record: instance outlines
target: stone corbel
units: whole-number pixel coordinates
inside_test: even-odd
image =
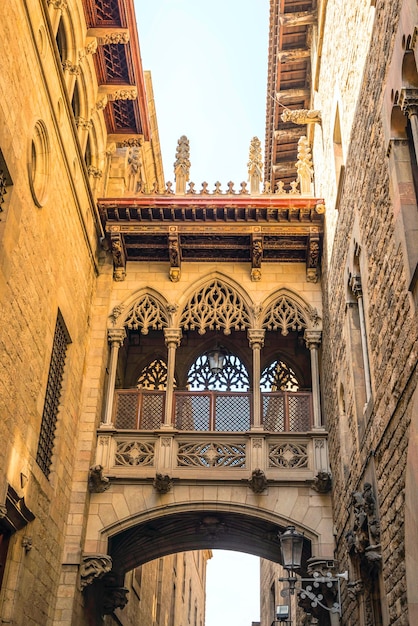
[[[82,561],[79,568],[80,580],[80,589],[83,590],[88,586],[94,582],[94,580],[102,578],[106,574],[110,572],[112,568],[112,560],[109,555],[101,554],[84,554],[82,557]]]
[[[306,277],[308,282],[312,282],[314,283],[318,282],[319,276],[320,254],[320,247],[319,234],[315,233],[311,233],[309,237],[308,244],[306,264]]]
[[[88,485],[90,493],[101,493],[107,490],[110,486],[109,478],[105,477],[103,473],[103,465],[96,465],[89,468]]]
[[[92,28],[88,30],[87,36],[97,38],[98,44],[102,46],[105,45],[115,45],[120,44],[125,45],[129,43],[130,39],[130,34],[128,28],[105,28],[102,27],[98,28]]]
[[[399,95],[399,104],[402,112],[410,118],[414,116],[418,115],[418,89],[414,88],[402,88]]]
[[[105,587],[104,601],[103,606],[103,614],[108,615],[112,614],[116,609],[123,609],[128,602],[127,596],[129,592],[128,588],[122,587]]]
[[[285,109],[281,116],[282,122],[291,122],[300,125],[316,123],[321,123],[321,110],[297,109],[295,110]]]
[[[153,482],[153,486],[157,492],[161,494],[165,494],[169,492],[172,488],[173,482],[170,476],[166,474],[166,475],[160,474],[162,473],[157,473]]]
[[[252,235],[251,262],[252,260],[251,279],[253,281],[257,281],[261,280],[261,265],[263,254],[263,240],[262,236],[258,235]]]
[[[264,472],[260,469],[256,469],[252,471],[251,477],[248,481],[249,486],[254,493],[259,494],[263,492],[268,487],[268,482]]]
[[[169,277],[172,282],[178,282],[180,278],[181,272],[181,257],[180,242],[178,233],[169,233],[168,240],[169,256],[170,266],[170,270]]]
[[[111,232],[111,250],[113,259],[114,269],[113,277],[115,281],[124,281],[126,274],[126,255],[125,251],[122,237],[119,232]]]
[[[319,493],[327,493],[331,491],[332,483],[331,474],[326,471],[319,471],[315,477],[313,484],[313,488]]]
[[[107,94],[109,101],[126,100],[136,100],[138,96],[137,88],[133,86],[129,86],[113,90]]]

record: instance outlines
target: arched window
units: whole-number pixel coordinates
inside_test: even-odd
[[[209,360],[206,354],[198,357],[192,365],[188,373],[188,388],[192,391],[214,390],[225,391],[249,391],[249,378],[248,373],[245,367],[237,356],[230,354],[226,354],[224,364],[222,370],[216,373],[212,371],[209,366]]]
[[[264,369],[261,376],[260,383],[261,389],[268,392],[271,391],[286,391],[295,392],[300,390],[300,384],[293,369],[284,361],[280,359],[277,359]]]
[[[160,358],[155,359],[142,369],[141,373],[137,380],[137,387],[141,389],[160,390],[165,390],[167,385],[167,365],[165,361]],[[175,387],[175,380],[174,385]]]

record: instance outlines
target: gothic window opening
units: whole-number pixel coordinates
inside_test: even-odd
[[[45,476],[49,477],[54,444],[56,425],[57,421],[62,388],[62,383],[67,349],[68,345],[71,341],[67,328],[60,312],[58,312],[53,342],[50,365],[46,389],[44,406],[41,424],[36,460]]]
[[[269,366],[265,368],[261,375],[260,384],[262,391],[283,391],[296,392],[300,390],[300,384],[293,369],[284,361],[279,359],[272,362]]]
[[[139,389],[160,390],[165,390],[167,386],[167,364],[163,359],[157,358],[144,367],[137,381],[137,386]]]
[[[192,365],[188,373],[188,390],[193,391],[213,390],[222,391],[248,391],[250,386],[248,371],[238,357],[232,354],[226,354],[224,364],[221,371],[217,373],[212,372],[209,366],[209,361],[207,355],[200,355]]]

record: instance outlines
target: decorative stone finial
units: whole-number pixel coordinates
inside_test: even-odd
[[[190,152],[189,141],[187,137],[184,135],[178,140],[176,154],[176,160],[174,164],[174,170],[176,186],[175,190],[176,194],[185,194],[186,190],[186,183],[189,179],[190,169]]]
[[[262,179],[262,170],[263,166],[262,161],[261,142],[257,137],[253,137],[251,141],[249,155],[248,169],[248,173],[250,184],[250,194],[260,194],[260,186]]]

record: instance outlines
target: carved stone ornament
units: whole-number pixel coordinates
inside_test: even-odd
[[[351,581],[347,583],[347,593],[352,597],[350,598],[356,599],[358,595],[364,593],[364,585],[362,581],[361,580],[357,580],[355,581]]]
[[[351,508],[353,523],[352,527],[345,535],[347,550],[352,560],[357,562],[362,580],[366,584],[370,581],[370,577],[376,576],[382,559],[380,541],[380,522],[378,517],[376,500],[374,494],[373,489],[371,484],[366,482],[362,491],[352,492]]]
[[[70,60],[67,60],[61,64],[64,72],[68,72],[72,75],[80,75],[81,71],[79,64],[72,63]]]
[[[122,239],[120,233],[111,233],[111,250],[113,258],[114,268],[114,272],[113,276],[116,281],[124,280],[126,272],[126,257]]]
[[[2,212],[1,204],[3,204],[4,200],[4,195],[5,197],[7,191],[6,186],[6,178],[3,172],[3,171],[0,170],[0,212]]]
[[[106,574],[110,572],[112,568],[112,560],[109,555],[99,554],[87,554],[83,555],[79,570],[80,576],[80,585],[81,591],[94,582],[94,580],[102,578]]]
[[[123,609],[128,602],[127,596],[129,592],[128,588],[122,587],[105,587],[104,599],[103,606],[103,614],[108,615],[112,614],[116,609]]]
[[[260,186],[262,179],[262,171],[263,167],[261,146],[261,142],[257,137],[253,137],[251,141],[249,153],[248,170],[248,175],[250,183],[250,189],[252,194],[256,194],[260,193]]]
[[[157,473],[153,482],[154,487],[158,493],[164,494],[168,493],[171,489],[173,484],[171,477],[168,475],[164,475],[160,473]]]
[[[130,39],[130,35],[128,31],[116,31],[118,32],[108,33],[99,37],[99,45],[114,45],[119,44],[126,45]]]
[[[191,164],[190,161],[190,154],[189,141],[187,137],[184,135],[178,140],[176,154],[176,160],[174,164],[174,170],[176,185],[176,194],[184,194],[186,190],[186,183],[189,179],[190,169]]]
[[[103,474],[103,465],[96,465],[89,468],[88,485],[90,493],[101,493],[107,490],[110,486],[109,478],[105,477]]]
[[[292,122],[300,125],[314,123],[321,123],[321,113],[319,110],[299,109],[293,110],[285,109],[281,116],[282,122]]]
[[[68,4],[67,0],[48,0],[48,5],[53,7],[54,9],[59,10],[65,10],[68,8]]]
[[[313,488],[319,493],[326,493],[330,492],[332,484],[331,473],[324,471],[319,471],[314,480],[313,484]]]
[[[259,494],[263,492],[268,487],[268,482],[264,472],[260,469],[255,469],[252,473],[251,478],[248,480],[249,486],[254,493]]]
[[[138,95],[137,88],[133,87],[128,89],[119,89],[108,95],[108,99],[111,101],[124,100],[133,100],[137,99]]]

